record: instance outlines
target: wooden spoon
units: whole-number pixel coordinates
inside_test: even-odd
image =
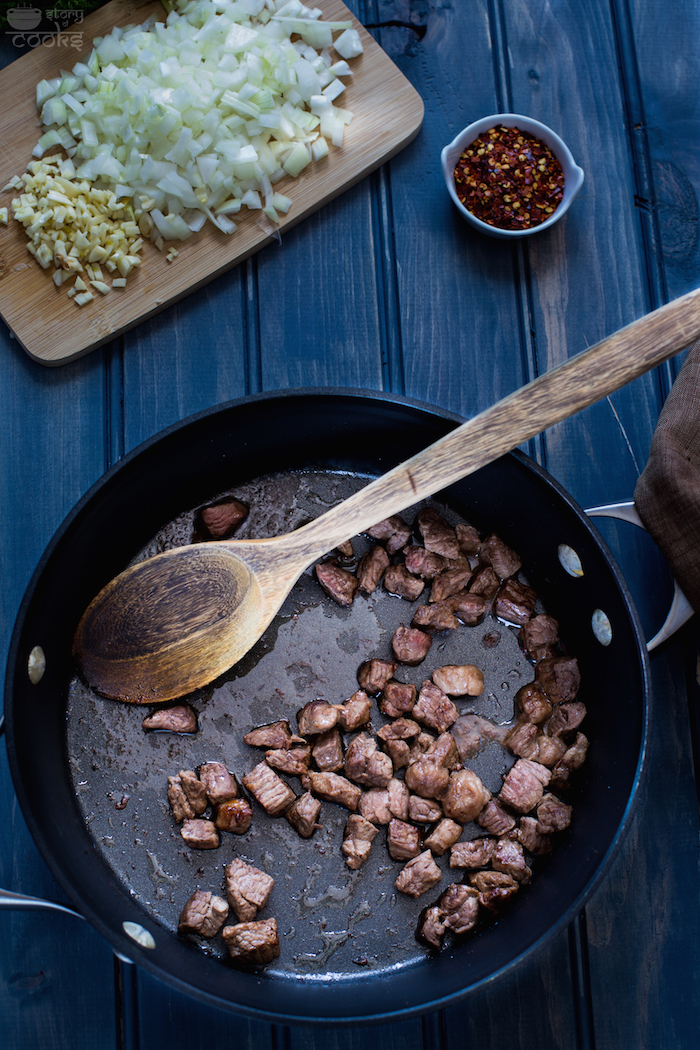
[[[263,634],[301,573],[334,547],[382,520],[460,480],[544,430],[616,390],[683,349],[700,336],[700,288],[652,312],[528,384],[470,420],[313,521],[291,533],[270,539],[219,541],[179,547],[131,567],[110,582],[91,603],[79,623],[74,640],[74,654],[84,679],[100,694],[130,702],[143,703],[175,699],[209,683],[237,662]]]

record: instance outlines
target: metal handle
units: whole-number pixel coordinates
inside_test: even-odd
[[[650,652],[669,638],[694,615],[694,610],[674,578],[674,592],[672,602],[666,618],[661,628],[657,633],[647,644],[647,650]],[[604,516],[629,522],[647,531],[636,509],[634,501],[625,501],[617,503],[590,508],[584,512],[590,516]]]

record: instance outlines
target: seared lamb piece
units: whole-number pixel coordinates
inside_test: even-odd
[[[377,731],[377,737],[384,742],[392,740],[410,740],[418,736],[421,731],[419,724],[415,720],[405,717],[400,717],[380,727]]]
[[[317,822],[321,809],[321,801],[307,791],[296,799],[285,813],[287,820],[303,838],[310,838],[318,826]]]
[[[217,540],[229,538],[247,517],[249,513],[249,507],[239,499],[229,498],[202,508],[196,515],[194,529],[195,539],[210,539]]]
[[[475,756],[485,745],[489,741],[496,741],[503,745],[504,741],[510,731],[510,727],[496,725],[479,715],[471,713],[459,717],[451,727],[451,731],[456,741],[460,757],[464,760]]]
[[[356,811],[359,805],[360,799],[362,793],[360,787],[338,774],[330,772],[318,772],[310,771],[307,775],[309,786],[314,795],[323,800],[339,804],[352,811]]]
[[[482,827],[488,832],[493,835],[498,836],[505,834],[515,828],[515,820],[512,815],[505,810],[497,801],[492,799],[486,805],[476,819],[476,823]]]
[[[191,734],[197,731],[197,718],[193,709],[188,705],[177,705],[167,708],[158,710],[145,718],[142,723],[143,729],[151,731],[165,731],[182,734]]]
[[[192,770],[181,770],[177,776],[168,777],[168,787],[167,792],[173,815],[178,822],[201,815],[205,811],[208,802],[205,787]]]
[[[393,767],[395,771],[405,767],[409,764],[411,749],[407,741],[398,739],[390,739],[385,742],[384,749],[391,759]]]
[[[445,665],[434,670],[431,677],[435,685],[445,694],[458,697],[468,695],[473,696],[482,695],[484,688],[484,680],[483,673],[476,665],[466,664],[462,665]]]
[[[275,749],[267,751],[265,755],[266,762],[274,769],[292,775],[302,775],[308,771],[311,759],[311,748],[309,744],[285,749]]]
[[[472,594],[479,595],[489,602],[494,598],[500,586],[500,582],[498,577],[492,567],[487,565],[481,567],[475,571],[470,580],[468,585],[468,589]]]
[[[508,579],[503,585],[496,596],[493,609],[495,615],[510,623],[521,625],[525,624],[533,616],[537,598],[536,591],[514,579]]]
[[[441,856],[445,853],[457,842],[461,835],[463,829],[461,825],[449,818],[445,817],[439,821],[435,827],[424,840],[424,846],[430,849],[433,854],[437,856]]]
[[[504,872],[490,871],[475,872],[469,876],[470,884],[477,890],[480,904],[492,911],[497,911],[517,892],[519,884],[513,877]]]
[[[337,565],[334,561],[330,560],[316,565],[315,570],[318,581],[325,592],[342,607],[352,606],[359,582],[355,575]]]
[[[362,816],[357,814],[352,814],[346,823],[341,850],[346,858],[346,865],[352,870],[357,870],[365,861],[369,855],[372,843],[378,831],[377,827]]]
[[[516,694],[516,702],[523,719],[538,725],[545,721],[552,714],[552,705],[546,696],[542,687],[536,680],[520,688]]]
[[[398,861],[405,861],[418,856],[421,852],[420,833],[416,826],[407,822],[394,818],[389,821],[387,832],[387,849],[392,859]]]
[[[543,733],[537,738],[538,752],[534,760],[552,769],[563,757],[566,751],[566,745],[562,739],[558,736],[550,737]]]
[[[473,626],[482,622],[486,611],[486,600],[482,595],[474,593],[467,589],[461,591],[447,599],[446,603],[462,623],[469,626]]]
[[[551,771],[539,763],[524,759],[518,759],[505,777],[499,798],[515,811],[524,814],[533,810],[543,795],[543,787],[548,784],[551,777]]]
[[[469,568],[452,568],[445,570],[435,577],[432,584],[429,598],[429,602],[438,602],[445,601],[465,589],[473,571]]]
[[[541,660],[538,664],[536,670],[536,680],[541,686],[551,703],[556,704],[574,700],[578,692],[581,679],[577,660],[573,657],[563,656],[554,656]]]
[[[211,849],[218,848],[220,841],[218,830],[212,821],[201,818],[184,819],[181,831],[181,835],[186,844],[193,849]]]
[[[438,903],[445,927],[449,928],[456,934],[464,934],[475,926],[478,918],[479,906],[478,892],[472,887],[467,885],[454,883],[449,886],[441,896]]]
[[[396,565],[389,566],[385,572],[383,581],[384,587],[389,593],[396,595],[408,601],[415,601],[425,589],[425,581],[419,577],[410,573],[403,562]]]
[[[357,690],[352,696],[339,705],[335,705],[338,713],[338,725],[345,732],[353,731],[364,725],[370,720],[371,712],[371,699],[364,690]]]
[[[339,562],[347,565],[352,563],[355,558],[354,548],[351,539],[338,545],[334,550],[334,552],[338,557]]]
[[[477,530],[473,526],[458,522],[455,526],[455,532],[461,553],[470,558],[474,558],[478,556],[481,546],[481,539]]]
[[[418,938],[424,941],[429,945],[436,948],[441,948],[443,939],[445,932],[445,926],[443,920],[443,914],[438,906],[435,905],[426,909],[422,916],[417,933]]]
[[[266,762],[261,762],[253,768],[250,773],[242,778],[242,782],[270,816],[280,816],[291,805],[295,798],[294,792],[270,767]]]
[[[537,662],[543,658],[552,656],[559,640],[559,630],[557,620],[546,614],[539,614],[528,621],[521,629],[521,639],[524,651],[531,659]]]
[[[427,753],[435,742],[436,737],[426,731],[421,731],[412,743],[408,759],[409,764],[418,759],[423,755]]]
[[[425,753],[426,757],[437,760],[449,770],[453,769],[460,764],[460,758],[455,739],[449,731],[440,734]]]
[[[537,741],[542,734],[541,730],[535,723],[524,721],[518,721],[510,731],[504,743],[507,748],[518,757],[537,760],[539,752]]]
[[[397,718],[411,712],[416,702],[417,692],[416,688],[413,684],[400,682],[392,679],[387,683],[382,692],[378,707],[387,717]]]
[[[211,893],[212,892],[196,890],[185,904],[179,917],[178,926],[178,933],[192,933],[208,938],[214,937],[227,919],[229,912],[229,904],[222,898]]]
[[[223,802],[216,808],[215,824],[218,829],[237,834],[242,834],[246,832],[251,824],[253,813],[249,802],[243,798],[234,798]]]
[[[321,699],[317,699],[307,703],[297,714],[299,732],[303,737],[326,733],[336,726],[338,719],[338,708]]]
[[[386,787],[393,774],[393,765],[389,756],[379,750],[375,739],[363,731],[353,738],[347,748],[344,765],[345,776],[361,785],[369,787]]]
[[[434,860],[430,850],[426,850],[408,861],[395,880],[396,889],[414,898],[418,897],[438,883],[442,877],[441,872]]]
[[[533,872],[527,865],[524,854],[523,847],[519,841],[504,836],[498,840],[493,851],[492,864],[494,870],[504,872],[522,884],[529,882]]]
[[[449,729],[457,719],[459,714],[457,707],[442,690],[430,680],[424,681],[420,690],[418,700],[411,713],[414,719],[442,733]]]
[[[552,849],[552,841],[549,835],[540,833],[537,829],[537,819],[529,816],[522,816],[517,831],[512,833],[517,835],[517,839],[530,854],[543,855],[550,853]]]
[[[258,910],[266,904],[274,886],[274,879],[263,871],[235,857],[225,868],[225,879],[227,899],[236,916],[243,922],[254,920]]]
[[[395,672],[397,665],[394,661],[390,661],[378,659],[372,659],[361,663],[357,675],[360,686],[367,694],[378,694],[383,690]]]
[[[359,805],[359,814],[374,825],[386,825],[393,818],[389,805],[389,797],[388,788],[372,788],[362,793]]]
[[[496,840],[491,837],[480,837],[468,841],[458,842],[452,846],[450,857],[450,867],[457,868],[478,869],[489,865],[493,856]]]
[[[552,715],[545,726],[545,731],[550,737],[565,736],[578,728],[586,714],[586,706],[579,701],[559,703],[555,708]]]
[[[445,569],[450,567],[449,562],[437,553],[428,551],[424,546],[412,545],[405,548],[404,553],[406,570],[411,574],[420,577],[425,580],[432,580]]]
[[[415,520],[414,525],[423,542],[424,547],[428,550],[451,560],[458,560],[462,555],[458,542],[455,530],[434,507],[429,506],[422,509],[418,514]]]
[[[231,957],[241,964],[261,966],[266,964],[279,957],[280,951],[276,920],[272,917],[264,920],[240,923],[230,926],[225,926],[222,932],[222,936]]]
[[[479,555],[481,562],[491,566],[501,582],[513,576],[522,568],[522,562],[518,554],[508,546],[498,536],[491,534],[481,544]]]
[[[420,664],[425,658],[432,645],[432,638],[421,629],[399,626],[392,637],[392,649],[397,659],[402,663],[412,666]]]
[[[433,799],[426,799],[416,795],[410,794],[408,802],[408,819],[416,823],[423,824],[431,824],[436,822],[444,815],[440,803]]]
[[[573,810],[572,806],[566,804],[551,793],[547,793],[543,797],[536,810],[537,818],[537,831],[542,834],[549,834],[566,829],[570,825]]]
[[[250,746],[275,749],[291,747],[294,739],[287,720],[279,720],[272,723],[258,727],[244,736],[244,742]]]
[[[319,771],[339,772],[343,767],[344,761],[342,738],[339,730],[337,727],[326,733],[319,735],[316,739],[311,752],[314,761]]]
[[[555,765],[552,772],[551,786],[558,788],[567,786],[572,772],[581,766],[585,760],[589,743],[585,735],[579,732],[574,743],[567,749],[562,757]]]
[[[411,763],[406,767],[405,776],[405,783],[410,791],[424,798],[438,798],[446,791],[450,781],[450,774],[447,768],[437,759],[424,755],[422,757]]]
[[[234,778],[224,764],[220,762],[209,762],[200,766],[199,777],[205,788],[206,794],[210,802],[215,805],[233,798],[237,798],[239,794],[238,786]]]
[[[437,631],[454,630],[459,627],[460,622],[454,613],[446,602],[434,602],[430,604],[417,607],[412,620],[412,627],[423,627]]]
[[[376,545],[365,555],[360,560],[357,571],[357,576],[359,584],[359,589],[365,593],[371,593],[376,589],[390,563],[390,557],[382,546]]]
[[[448,787],[441,799],[444,814],[459,823],[466,824],[475,819],[491,798],[491,794],[479,778],[472,770],[462,769],[451,773]]]
[[[393,777],[388,783],[387,788],[390,813],[395,817],[402,820],[407,820],[409,813],[409,791],[404,781]]]
[[[411,537],[411,529],[400,515],[394,515],[379,522],[367,531],[367,535],[371,538],[384,543],[389,554],[392,555],[398,553],[408,542]]]

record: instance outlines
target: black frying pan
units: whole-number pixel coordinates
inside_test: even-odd
[[[498,534],[522,554],[528,578],[560,625],[562,636],[579,661],[584,679],[580,696],[588,705],[586,730],[593,743],[575,796],[575,823],[502,920],[435,956],[416,947],[412,928],[405,929],[405,949],[365,962],[341,953],[328,964],[246,973],[235,970],[213,952],[209,954],[175,934],[156,879],[129,887],[123,863],[112,862],[99,812],[76,791],[74,742],[66,728],[73,631],[88,601],[172,519],[223,492],[266,475],[312,469],[361,477],[379,475],[429,444],[461,422],[452,415],[408,401],[376,394],[309,390],[247,398],[201,413],[156,436],[126,457],[92,488],[59,529],[32,579],[19,614],[8,661],[5,704],[9,758],[15,787],[28,826],[53,874],[75,906],[119,952],[180,989],[223,1007],[272,1020],[312,1023],[391,1019],[435,1007],[461,996],[513,966],[568,923],[604,873],[630,819],[644,757],[649,715],[648,668],[645,645],[627,588],[605,544],[581,510],[555,482],[521,453],[511,453],[437,497],[454,513]],[[142,816],[145,847],[168,826],[167,812],[148,812],[147,796]],[[37,644],[46,652],[46,672],[36,686],[27,677],[28,655]],[[577,552],[584,574],[575,578],[564,570],[558,552],[562,543]],[[596,610],[604,611],[612,627],[612,641],[602,645],[590,626]],[[161,749],[163,783],[182,755]],[[114,720],[141,719],[145,711],[119,706]],[[206,690],[192,700],[204,719],[210,696]],[[182,902],[193,888],[179,882],[170,896]],[[257,720],[253,708],[243,734]],[[232,690],[230,680],[214,687]],[[355,886],[355,903],[365,899]]]

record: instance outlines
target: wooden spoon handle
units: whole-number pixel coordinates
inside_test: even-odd
[[[696,289],[634,322],[538,378],[476,416],[288,537],[298,552],[308,555],[307,564],[357,533],[460,480],[549,427],[596,402],[687,347],[700,336],[700,289]]]

